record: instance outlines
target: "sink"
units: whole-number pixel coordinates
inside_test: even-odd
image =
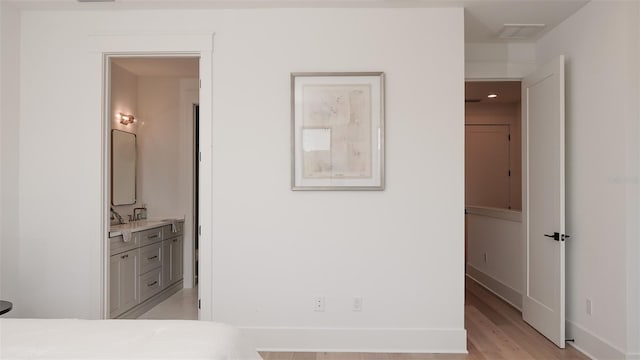
[[[120,235],[120,231],[140,231],[164,225],[168,222],[164,220],[138,220],[123,224],[111,225],[109,229],[109,236],[111,237]]]
[[[145,230],[156,227],[165,225],[169,225],[175,221],[183,221],[182,219],[170,218],[165,219],[150,219],[138,220],[123,224],[111,225],[109,229],[109,237],[112,237],[121,235],[121,231],[132,231],[132,232]]]

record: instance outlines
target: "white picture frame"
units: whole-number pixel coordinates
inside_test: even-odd
[[[292,169],[291,190],[384,190],[384,72],[339,72],[337,73],[291,73]]]

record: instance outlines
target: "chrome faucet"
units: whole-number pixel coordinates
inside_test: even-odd
[[[138,221],[136,220],[141,220],[143,219],[142,215],[143,211],[146,212],[146,207],[142,206],[144,207],[137,207],[133,209],[133,220]],[[146,219],[146,214],[145,217]]]
[[[114,218],[118,220],[118,224],[125,224],[125,222],[119,213],[117,212],[111,207],[110,210],[111,215],[111,219],[115,219]]]

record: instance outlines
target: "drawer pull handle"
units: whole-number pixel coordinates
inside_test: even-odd
[[[121,258],[122,259],[128,258],[129,256],[127,253],[126,255],[122,255]]]
[[[177,242],[178,240],[179,239],[174,239],[173,242]]]
[[[152,239],[160,237],[159,236],[159,234],[156,234],[148,236],[148,239]]]
[[[148,260],[152,260],[158,258],[158,255],[154,255],[156,256],[149,257]]]
[[[149,284],[146,285],[149,287],[151,287],[157,284],[158,282],[159,281],[155,281]]]

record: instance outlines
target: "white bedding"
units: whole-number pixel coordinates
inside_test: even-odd
[[[213,322],[182,320],[82,320],[60,319],[0,319],[0,359],[160,359],[211,360],[261,360],[255,349],[249,345],[236,328],[226,325]]]

